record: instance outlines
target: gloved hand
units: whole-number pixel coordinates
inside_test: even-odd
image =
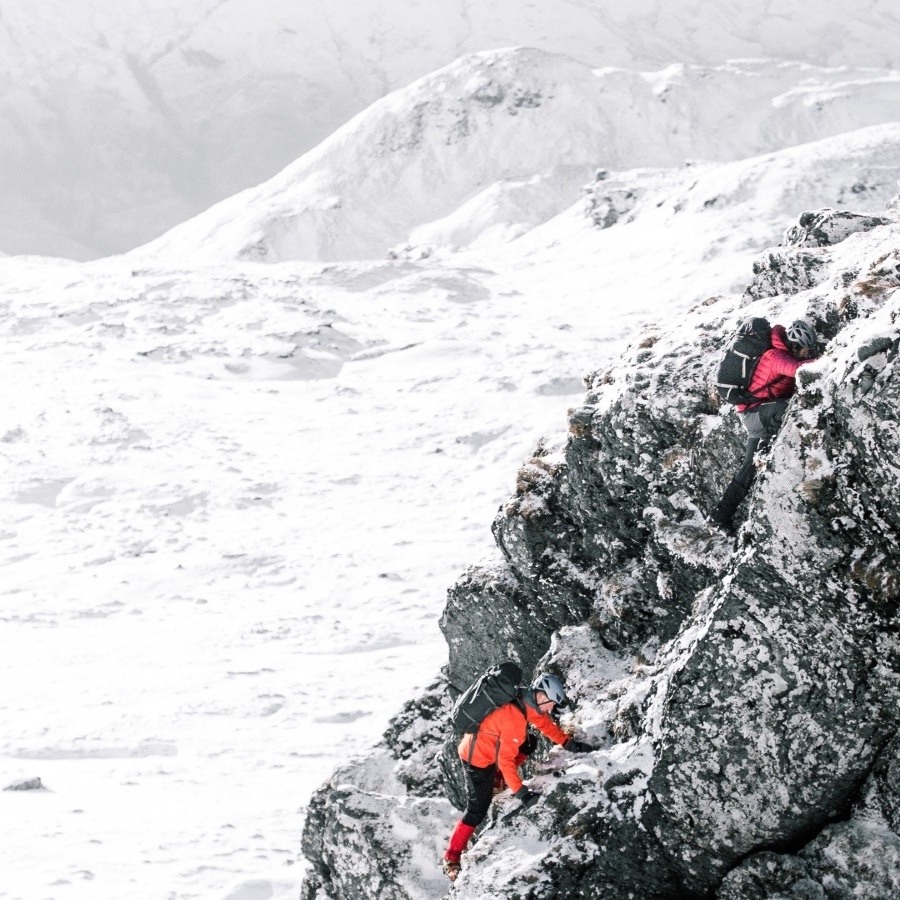
[[[536,803],[540,797],[540,793],[533,791],[528,787],[523,785],[513,796],[520,802],[522,808],[526,808],[530,807]]]
[[[577,740],[571,737],[563,746],[564,749],[573,753],[587,753],[596,750],[597,748],[588,743]]]

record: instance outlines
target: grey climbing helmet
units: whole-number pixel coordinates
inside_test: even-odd
[[[562,681],[557,676],[546,673],[537,677],[530,687],[534,692],[541,691],[547,695],[548,699],[555,703],[558,709],[565,708],[568,702],[565,695],[565,689]]]
[[[814,329],[805,320],[795,320],[786,330],[786,334],[788,342],[795,347],[806,349],[812,351],[816,349],[818,344],[818,338]]]

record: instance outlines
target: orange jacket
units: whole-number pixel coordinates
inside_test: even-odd
[[[516,703],[508,703],[491,712],[482,722],[476,734],[465,734],[458,747],[459,756],[463,761],[480,768],[496,764],[513,794],[523,786],[518,773],[516,762],[520,746],[526,741],[528,724],[533,725],[554,743],[563,745],[570,736],[560,729],[550,717],[539,712],[524,702],[525,715]]]

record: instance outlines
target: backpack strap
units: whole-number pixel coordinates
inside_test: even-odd
[[[480,727],[480,723],[479,726],[474,732],[471,732],[471,738],[469,751],[468,755],[467,764],[471,766],[474,755],[475,745]]]

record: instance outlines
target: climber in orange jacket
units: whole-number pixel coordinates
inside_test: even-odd
[[[517,699],[499,707],[484,718],[476,733],[464,735],[458,747],[458,753],[465,769],[467,786],[467,806],[462,819],[457,823],[444,856],[443,865],[445,873],[453,882],[461,870],[461,856],[476,828],[485,819],[494,794],[501,791],[504,781],[524,809],[533,805],[541,795],[523,785],[518,769],[537,747],[537,736],[528,734],[528,726],[532,725],[548,738],[568,751],[578,753],[590,752],[596,748],[584,742],[576,740],[560,728],[549,715],[567,704],[562,681],[554,675],[545,674],[538,677],[529,688],[520,689]]]

